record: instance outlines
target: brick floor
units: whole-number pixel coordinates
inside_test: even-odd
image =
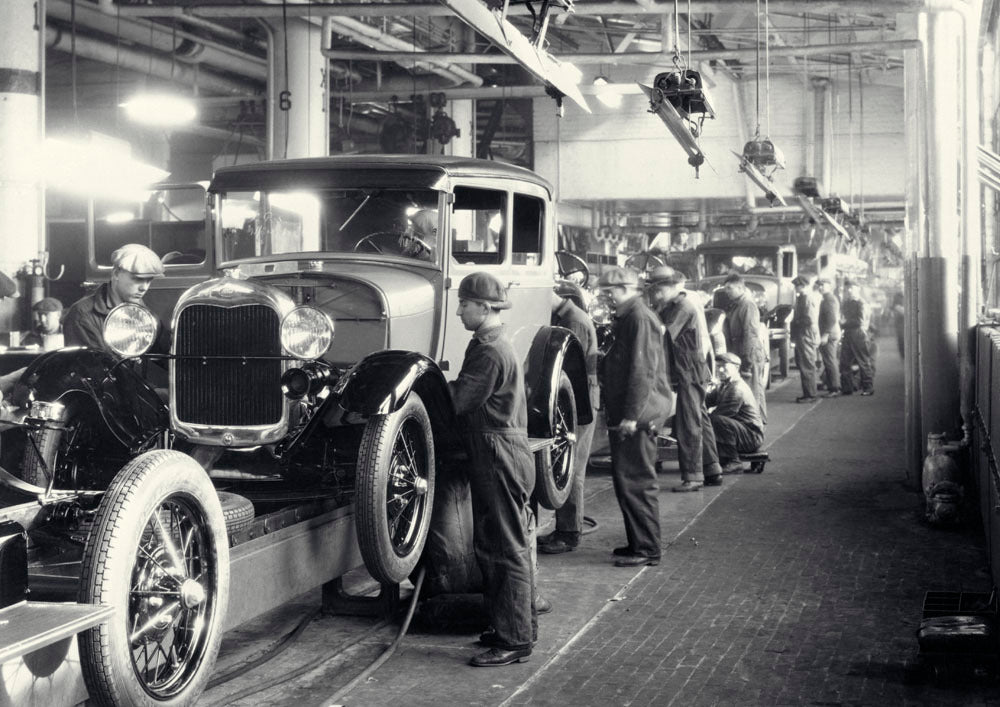
[[[877,395],[869,398],[854,396],[820,402],[770,449],[773,460],[762,476],[746,476],[713,503],[664,552],[662,564],[639,573],[617,601],[607,603],[594,622],[503,704],[519,705],[1000,705],[1000,688],[972,673],[945,681],[935,678],[918,660],[915,636],[925,590],[989,591],[981,530],[935,530],[921,521],[921,498],[907,488],[902,460],[902,383],[899,363],[890,352],[880,363]],[[781,391],[784,396],[794,395],[793,386]]]

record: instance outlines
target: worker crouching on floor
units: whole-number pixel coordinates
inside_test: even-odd
[[[763,441],[763,425],[754,395],[740,374],[741,361],[735,354],[723,353],[716,356],[719,385],[707,395],[707,404],[711,408],[710,419],[714,430],[719,459],[724,474],[742,473],[744,469],[738,455],[758,451]]]
[[[500,311],[511,307],[504,287],[494,276],[482,272],[469,274],[460,282],[458,314],[466,330],[473,332],[458,378],[450,384],[454,404],[469,457],[469,476],[473,513],[473,541],[475,554],[483,576],[485,609],[492,628],[480,638],[490,649],[470,659],[471,666],[492,667],[524,661],[531,654],[537,623],[534,601],[534,569],[529,548],[531,517],[529,501],[534,486],[535,469],[527,438],[527,405],[522,370],[500,319]]]
[[[703,308],[692,302],[683,289],[684,275],[667,266],[661,266],[651,272],[647,280],[648,294],[666,330],[664,337],[671,383],[676,395],[676,407],[673,425],[674,436],[677,441],[682,483],[671,490],[675,492],[699,491],[704,485],[714,486],[722,484],[722,472],[717,455],[715,438],[705,403],[706,386],[710,379],[709,357],[711,353],[711,344]]]
[[[601,363],[606,416],[609,432],[614,490],[624,519],[627,545],[614,549],[617,566],[657,565],[661,554],[655,436],[640,430],[653,425],[660,426],[671,412],[673,401],[665,361],[660,322],[641,297],[636,274],[630,270],[618,267],[604,271],[597,285],[614,302],[613,343]]]

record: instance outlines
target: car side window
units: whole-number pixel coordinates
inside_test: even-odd
[[[513,198],[513,209],[512,224],[513,228],[512,253],[512,260],[514,265],[537,265],[541,262],[542,254],[544,226],[544,203],[540,198],[519,194],[515,194]]]
[[[794,254],[791,252],[786,252],[782,254],[782,277],[789,278],[794,276]]]
[[[507,198],[507,193],[502,191],[468,187],[455,187],[451,218],[452,256],[459,263],[483,265],[500,264],[504,263],[507,228],[505,221]]]

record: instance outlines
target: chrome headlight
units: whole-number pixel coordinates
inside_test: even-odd
[[[141,305],[130,303],[123,303],[112,309],[106,318],[103,329],[104,341],[111,350],[118,355],[126,358],[139,356],[147,352],[155,341],[159,324],[157,318],[147,309]]]
[[[283,348],[291,355],[299,359],[312,360],[321,357],[330,347],[334,333],[334,325],[329,316],[314,307],[302,306],[291,311],[281,323],[280,338]]]

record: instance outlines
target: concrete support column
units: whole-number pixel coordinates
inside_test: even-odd
[[[41,213],[43,182],[39,164],[41,107],[40,46],[39,24],[34,0],[8,0],[0,13],[3,19],[0,23],[0,157],[0,270],[11,275],[44,250],[44,225]],[[0,332],[10,332],[18,300],[0,301]]]
[[[272,26],[274,33],[273,54],[274,70],[274,85],[268,88],[272,98],[276,103],[274,133],[274,159],[325,156],[329,153],[329,123],[326,102],[326,59],[322,54],[322,28],[313,24],[299,20],[288,19],[287,34],[280,23]],[[286,101],[281,101],[284,90],[291,92]]]
[[[445,148],[446,153],[453,156],[466,157],[475,157],[475,101],[470,99],[448,101],[446,111],[455,123],[460,135],[453,138]]]
[[[961,17],[954,12],[928,14],[926,21],[926,51],[924,59],[927,89],[925,108],[927,112],[927,247],[923,255],[918,256],[916,269],[920,366],[920,397],[921,441],[931,432],[952,432],[960,425],[958,344],[960,295],[959,264],[962,244],[961,233],[963,225],[957,165],[961,165],[966,157],[963,150],[960,109],[966,106],[961,70],[962,44],[963,38]]]

